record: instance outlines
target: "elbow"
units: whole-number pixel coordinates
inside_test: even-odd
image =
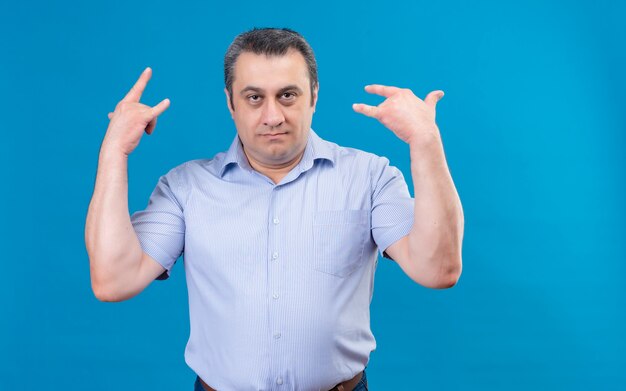
[[[446,275],[441,277],[436,281],[430,287],[434,289],[448,289],[454,287],[458,282],[460,278],[460,271],[458,272],[452,272]]]
[[[92,249],[88,249],[90,265],[90,270],[91,288],[95,298],[102,302],[120,302],[128,299],[132,297],[128,279],[122,274],[114,270],[113,265],[120,262],[109,262],[113,258],[108,254],[97,253]]]
[[[121,302],[130,299],[135,295],[122,292],[104,288],[98,285],[92,284],[92,290],[96,299],[102,302]]]
[[[454,287],[458,282],[460,278],[462,271],[462,260],[460,255],[456,256],[453,256],[449,263],[450,267],[446,268],[444,273],[442,273],[439,279],[437,289],[448,289]]]
[[[436,270],[426,271],[422,273],[416,273],[414,280],[417,283],[425,287],[435,289],[448,289],[454,287],[458,282],[460,278],[462,270],[462,265],[460,257],[457,259],[452,260],[444,267],[438,266]]]
[[[116,303],[127,299],[120,291],[113,289],[110,284],[106,284],[92,277],[91,280],[91,289],[95,297],[100,301],[106,303]]]
[[[454,261],[454,266],[445,275],[445,277],[441,279],[441,283],[440,284],[439,289],[448,289],[454,287],[458,282],[460,278],[462,271],[462,261],[460,257]]]
[[[134,288],[132,282],[127,279],[119,280],[121,279],[113,279],[109,277],[94,275],[92,272],[91,285],[94,296],[101,302],[120,302],[128,300],[137,295],[141,291]]]
[[[91,272],[91,285],[92,291],[96,299],[102,302],[120,302],[128,299],[128,297],[124,297],[124,293],[116,286],[113,280],[106,276],[97,274],[92,267]]]
[[[102,302],[118,302],[122,301],[115,295],[101,287],[92,283],[92,290],[96,299],[97,299]]]
[[[93,293],[97,300],[104,302],[113,302],[118,301],[111,292],[111,290],[107,288],[105,276],[102,275],[101,268],[97,267],[97,263],[93,254],[90,247],[87,245],[90,264],[90,268],[91,288]]]
[[[419,242],[415,241],[409,252],[408,258],[412,260],[410,263],[410,277],[417,283],[427,288],[440,289],[448,289],[454,287],[458,282],[460,278],[462,270],[462,222],[460,231],[449,235],[440,235],[432,232],[428,234],[425,241]]]

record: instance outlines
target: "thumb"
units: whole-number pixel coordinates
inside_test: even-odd
[[[444,92],[440,90],[436,90],[429,93],[424,100],[425,103],[433,108],[435,108],[438,101],[444,96]]]

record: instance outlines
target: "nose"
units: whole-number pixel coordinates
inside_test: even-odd
[[[270,127],[278,127],[283,123],[285,119],[280,106],[276,101],[270,99],[265,106],[262,120],[264,125]]]

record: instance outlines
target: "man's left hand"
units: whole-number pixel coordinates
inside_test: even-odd
[[[379,95],[386,98],[379,106],[373,106],[359,103],[352,106],[355,111],[378,120],[386,127],[391,130],[402,140],[412,145],[419,145],[428,144],[434,140],[440,141],[439,131],[435,121],[437,103],[445,94],[440,90],[430,92],[424,100],[420,99],[409,89],[380,85],[369,85],[364,88],[369,93]]]

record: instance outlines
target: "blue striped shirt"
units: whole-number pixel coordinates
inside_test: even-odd
[[[228,150],[210,159],[189,161],[175,168],[160,178],[145,210],[134,213],[131,219],[143,250],[167,270],[159,279],[165,279],[179,256],[183,255],[189,297],[190,335],[185,352],[186,363],[209,385],[219,390],[326,390],[364,370],[376,345],[370,326],[370,305],[378,256],[391,244],[408,234],[413,223],[413,202],[402,174],[384,158],[355,149],[342,147],[321,139],[311,129],[302,160],[277,184],[250,167],[237,136]]]

